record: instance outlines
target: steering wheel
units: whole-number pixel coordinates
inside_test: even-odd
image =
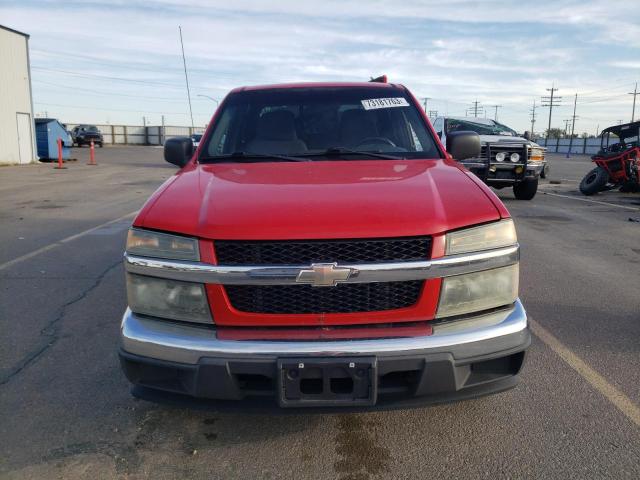
[[[397,147],[397,146],[394,142],[389,139],[385,137],[367,137],[359,142],[356,148],[358,148],[363,145],[379,144],[383,144],[388,145],[392,147]]]

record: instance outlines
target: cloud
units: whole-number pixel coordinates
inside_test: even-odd
[[[102,121],[108,116],[113,121],[136,121],[144,111],[157,123],[160,112],[167,112],[168,121],[184,123],[187,119],[183,73],[177,26],[182,25],[197,122],[205,123],[212,112],[212,103],[196,94],[205,94],[220,98],[231,88],[241,85],[290,81],[363,80],[382,73],[407,85],[418,97],[431,96],[433,107],[462,115],[471,100],[504,105],[500,118],[521,129],[528,124],[528,108],[554,81],[568,100],[570,93],[610,88],[612,72],[594,65],[617,67],[615,83],[634,82],[640,54],[640,15],[633,1],[616,1],[616,8],[603,1],[469,1],[372,0],[366,3],[330,0],[320,2],[237,0],[217,3],[202,0],[110,1],[83,0],[30,2],[0,6],[3,23],[31,34],[31,42],[35,100],[41,104],[68,105],[55,113],[70,120]],[[620,97],[607,102],[584,105],[584,118],[605,115],[618,119],[627,99]],[[79,106],[95,106],[95,112]]]

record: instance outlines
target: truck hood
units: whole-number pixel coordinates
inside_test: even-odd
[[[363,161],[329,161],[190,165],[166,182],[149,200],[133,224],[137,226],[213,239],[283,239],[364,238],[431,235],[466,226],[500,219],[500,212],[486,191],[469,177],[473,175],[463,170],[451,160],[369,160]]]
[[[532,146],[538,146],[538,144],[532,141],[526,139],[522,137],[509,136],[497,135],[480,135],[480,140],[482,144],[492,143],[491,144],[498,143],[524,143],[528,144]]]

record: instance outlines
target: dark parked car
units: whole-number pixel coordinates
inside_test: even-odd
[[[83,145],[90,145],[92,140],[96,146],[103,147],[103,137],[101,133],[96,126],[92,125],[79,125],[74,127],[71,133],[74,144],[80,147]]]

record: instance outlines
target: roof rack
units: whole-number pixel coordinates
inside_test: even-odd
[[[387,80],[387,75],[382,75],[380,76],[375,78],[371,77],[370,82],[383,83],[388,83]]]

